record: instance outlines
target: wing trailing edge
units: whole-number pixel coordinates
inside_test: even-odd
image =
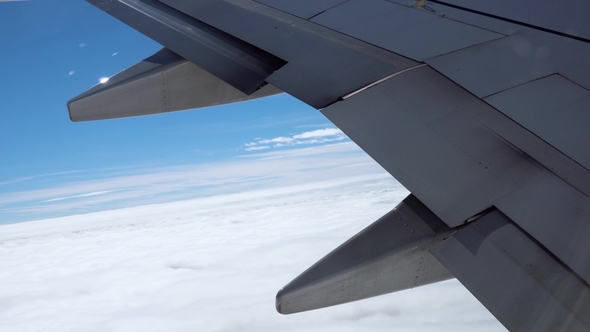
[[[499,210],[495,210],[459,230],[445,241],[430,249],[433,255],[449,269],[466,288],[510,331],[585,331],[590,331],[590,289],[587,283]]]

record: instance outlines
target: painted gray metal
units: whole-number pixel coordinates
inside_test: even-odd
[[[477,27],[481,28],[501,34],[508,35],[520,34],[521,32],[531,31],[531,28],[505,21],[503,21],[483,15],[463,10],[445,5],[440,2],[434,3],[430,1],[424,3],[422,7],[418,5],[419,1],[391,0],[387,0],[387,1],[411,8],[430,12],[460,22]]]
[[[586,88],[590,89],[590,61],[590,44],[536,31],[520,34],[491,41],[425,61],[438,71],[477,96],[483,98],[534,80],[557,73]]]
[[[335,305],[420,286],[452,278],[451,274],[430,254],[428,248],[452,234],[453,230],[448,227],[411,194],[393,210],[347,241],[319,261],[279,291],[276,300],[276,306],[279,313],[288,314]]]
[[[590,290],[586,284],[523,231],[512,223],[510,219],[498,211],[494,211],[461,229],[451,237],[430,249],[437,259],[441,261],[466,288],[475,295],[498,320],[511,331],[590,331]]]
[[[289,62],[266,79],[267,82],[316,108],[322,108],[336,101],[343,96],[388,75],[403,69],[416,65],[416,62],[294,16],[256,2],[244,0],[217,1],[213,0],[184,1],[180,0],[161,0],[172,7],[270,53]]]
[[[566,154],[590,171],[590,150],[586,144],[580,144],[580,142],[590,142],[590,91],[556,74],[527,83],[491,96],[484,100],[538,136]]]
[[[315,17],[311,21],[407,57],[417,61],[423,61],[427,59],[478,44],[503,37],[503,35],[445,18],[429,11],[403,6],[383,0],[350,0]]]
[[[489,107],[479,99],[469,103],[470,98],[474,97],[429,67],[423,67],[402,74],[322,110],[323,113],[375,160],[415,195],[450,227],[460,225],[472,216],[492,206],[493,199],[524,183],[528,177],[540,172],[541,168],[528,161],[523,155],[466,113],[463,107]]]
[[[539,155],[545,152],[556,157],[552,165],[563,162],[562,171],[566,174],[570,169],[581,174],[579,179],[588,180],[588,172],[566,156],[544,149],[548,144],[507,118],[498,117],[498,112],[431,69],[424,67],[404,73],[323,110],[323,113],[382,166],[423,202],[450,227],[456,227],[472,216],[491,206],[496,206],[532,235],[581,277],[590,283],[590,268],[585,257],[590,257],[590,245],[584,239],[590,238],[590,226],[588,219],[590,204],[587,194],[582,193],[525,154],[514,146],[498,136],[491,128],[511,130],[518,143]]]
[[[484,0],[445,0],[440,2],[454,5],[484,13],[509,20],[574,37],[579,37],[590,41],[590,26],[587,21],[590,16],[590,3],[586,1],[571,0],[553,1],[523,0],[516,3],[510,0],[497,0],[492,2]]]
[[[480,99],[468,93],[445,93],[445,99],[454,105],[466,115],[472,118],[523,153],[525,158],[529,158],[554,174],[573,188],[590,198],[590,172],[585,168],[565,154],[516,122]],[[440,76],[431,80],[421,82],[429,89],[434,89],[438,86],[447,86],[449,80]],[[523,177],[529,178],[529,174]]]
[[[305,19],[308,19],[339,4],[348,1],[346,0],[299,0],[295,1],[289,0],[257,0],[255,1],[266,5]]]
[[[448,1],[427,2],[422,8],[414,3],[402,0],[388,0],[388,1],[417,10],[428,12],[459,22],[511,37],[504,40],[496,40],[466,48],[458,52],[451,52],[434,59],[427,59],[428,63],[466,89],[480,97],[484,97],[542,77],[557,73],[590,90],[590,76],[586,74],[590,71],[590,45],[586,42],[547,32],[529,25],[500,20],[484,13],[477,13],[445,5]],[[551,17],[566,17],[575,6],[562,5],[561,3],[550,4],[546,1],[533,8],[542,8],[547,5],[561,7],[559,11],[550,13]],[[490,4],[500,10],[507,9],[494,2]],[[541,16],[547,13],[533,11],[534,15]],[[440,40],[446,40],[450,37],[444,36]],[[584,12],[579,10],[576,15]]]
[[[164,5],[160,2],[155,0],[87,0],[92,4],[111,15],[125,22],[135,29],[148,36],[178,54],[218,77],[246,94],[251,94],[265,84],[265,79],[276,70],[285,64],[283,60],[244,42],[215,28]]]
[[[495,19],[435,3],[428,3],[428,10],[402,1],[393,2],[381,0],[351,0],[313,18],[312,21],[326,26],[418,61],[425,61],[467,89],[480,97],[484,97],[547,75],[558,72],[579,84],[590,88],[590,76],[582,74],[590,70],[590,44],[539,31],[532,28]],[[518,35],[496,43],[488,43],[499,39],[505,35]],[[456,56],[453,52],[463,49],[467,55],[463,56],[461,52]]]
[[[67,102],[71,121],[87,121],[135,116],[160,113],[213,106],[249,100],[280,93],[281,91],[270,85],[265,86],[249,96],[167,49],[163,49],[154,55],[127,69],[113,76],[105,84],[100,84]]]
[[[588,261],[590,250],[590,200],[580,193],[549,172],[543,172],[529,178],[526,184],[495,199],[494,205],[543,245],[583,279],[590,284],[590,265]]]

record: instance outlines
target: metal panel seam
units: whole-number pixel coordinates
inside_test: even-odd
[[[427,66],[429,65],[425,63],[419,65],[408,68],[405,69],[392,74],[385,77],[367,85],[353,92],[346,95],[340,99],[345,100],[351,97],[372,87],[376,85],[386,81],[397,76],[413,70],[416,69]]]
[[[544,79],[554,75],[558,75],[563,77],[563,76],[556,72],[555,73],[551,73],[544,76],[538,77],[528,81],[503,89],[481,97],[482,100],[485,101],[485,99],[504,92],[532,82],[534,82],[538,80]],[[490,106],[494,107],[491,105],[490,105]]]
[[[310,17],[306,20],[309,21],[318,16],[332,9],[344,4],[350,0],[347,0],[343,2],[333,6],[320,12],[316,14],[311,17]]]
[[[493,32],[502,35],[501,37],[485,41],[478,43],[462,48],[454,50],[453,51],[438,55],[434,57],[427,59],[423,61],[427,63],[431,60],[436,59],[450,55],[459,52],[466,50],[470,48],[476,47],[489,43],[491,43],[496,42],[516,35],[507,35],[492,31]],[[463,22],[457,21],[458,22],[464,24]],[[459,85],[459,83],[452,81]],[[445,77],[447,77],[446,74]]]
[[[526,23],[500,16],[476,10],[448,3],[443,1],[435,0],[429,0],[431,2],[472,13],[484,16],[514,24],[543,32],[560,36],[588,43],[590,43],[590,40],[585,38],[576,36],[558,31],[553,30],[532,24]]]

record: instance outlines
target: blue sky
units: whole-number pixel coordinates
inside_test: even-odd
[[[114,120],[80,123],[69,122],[66,105],[68,100],[96,84],[101,77],[111,76],[158,51],[161,46],[84,1],[37,0],[33,1],[0,2],[0,97],[2,101],[0,115],[0,224],[94,211],[152,202],[155,194],[136,196],[134,200],[113,198],[66,206],[56,206],[57,202],[88,199],[127,190],[97,184],[117,178],[162,172],[170,173],[174,169],[235,162],[246,155],[345,142],[346,137],[330,128],[336,128],[316,110],[284,94],[256,101],[186,112]],[[176,191],[163,201],[205,194],[194,188],[190,194],[179,195],[176,190],[163,190],[169,194]],[[89,183],[97,185],[81,186]]]

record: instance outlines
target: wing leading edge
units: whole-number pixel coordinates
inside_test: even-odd
[[[297,1],[293,0],[88,0],[95,5],[164,45],[166,49],[69,102],[71,120],[88,120],[147,114],[210,106],[265,96],[284,91],[319,109],[366,152],[413,193],[398,207],[332,252],[282,289],[277,296],[278,312],[291,313],[339,304],[456,277],[511,331],[590,331],[590,241],[590,153],[586,147],[590,122],[590,44],[588,40],[590,5],[571,0],[557,7],[549,2],[528,1],[539,14],[532,16],[524,8],[508,9],[513,3],[456,0],[408,3],[402,0]],[[141,94],[147,91],[152,99],[144,103]]]

